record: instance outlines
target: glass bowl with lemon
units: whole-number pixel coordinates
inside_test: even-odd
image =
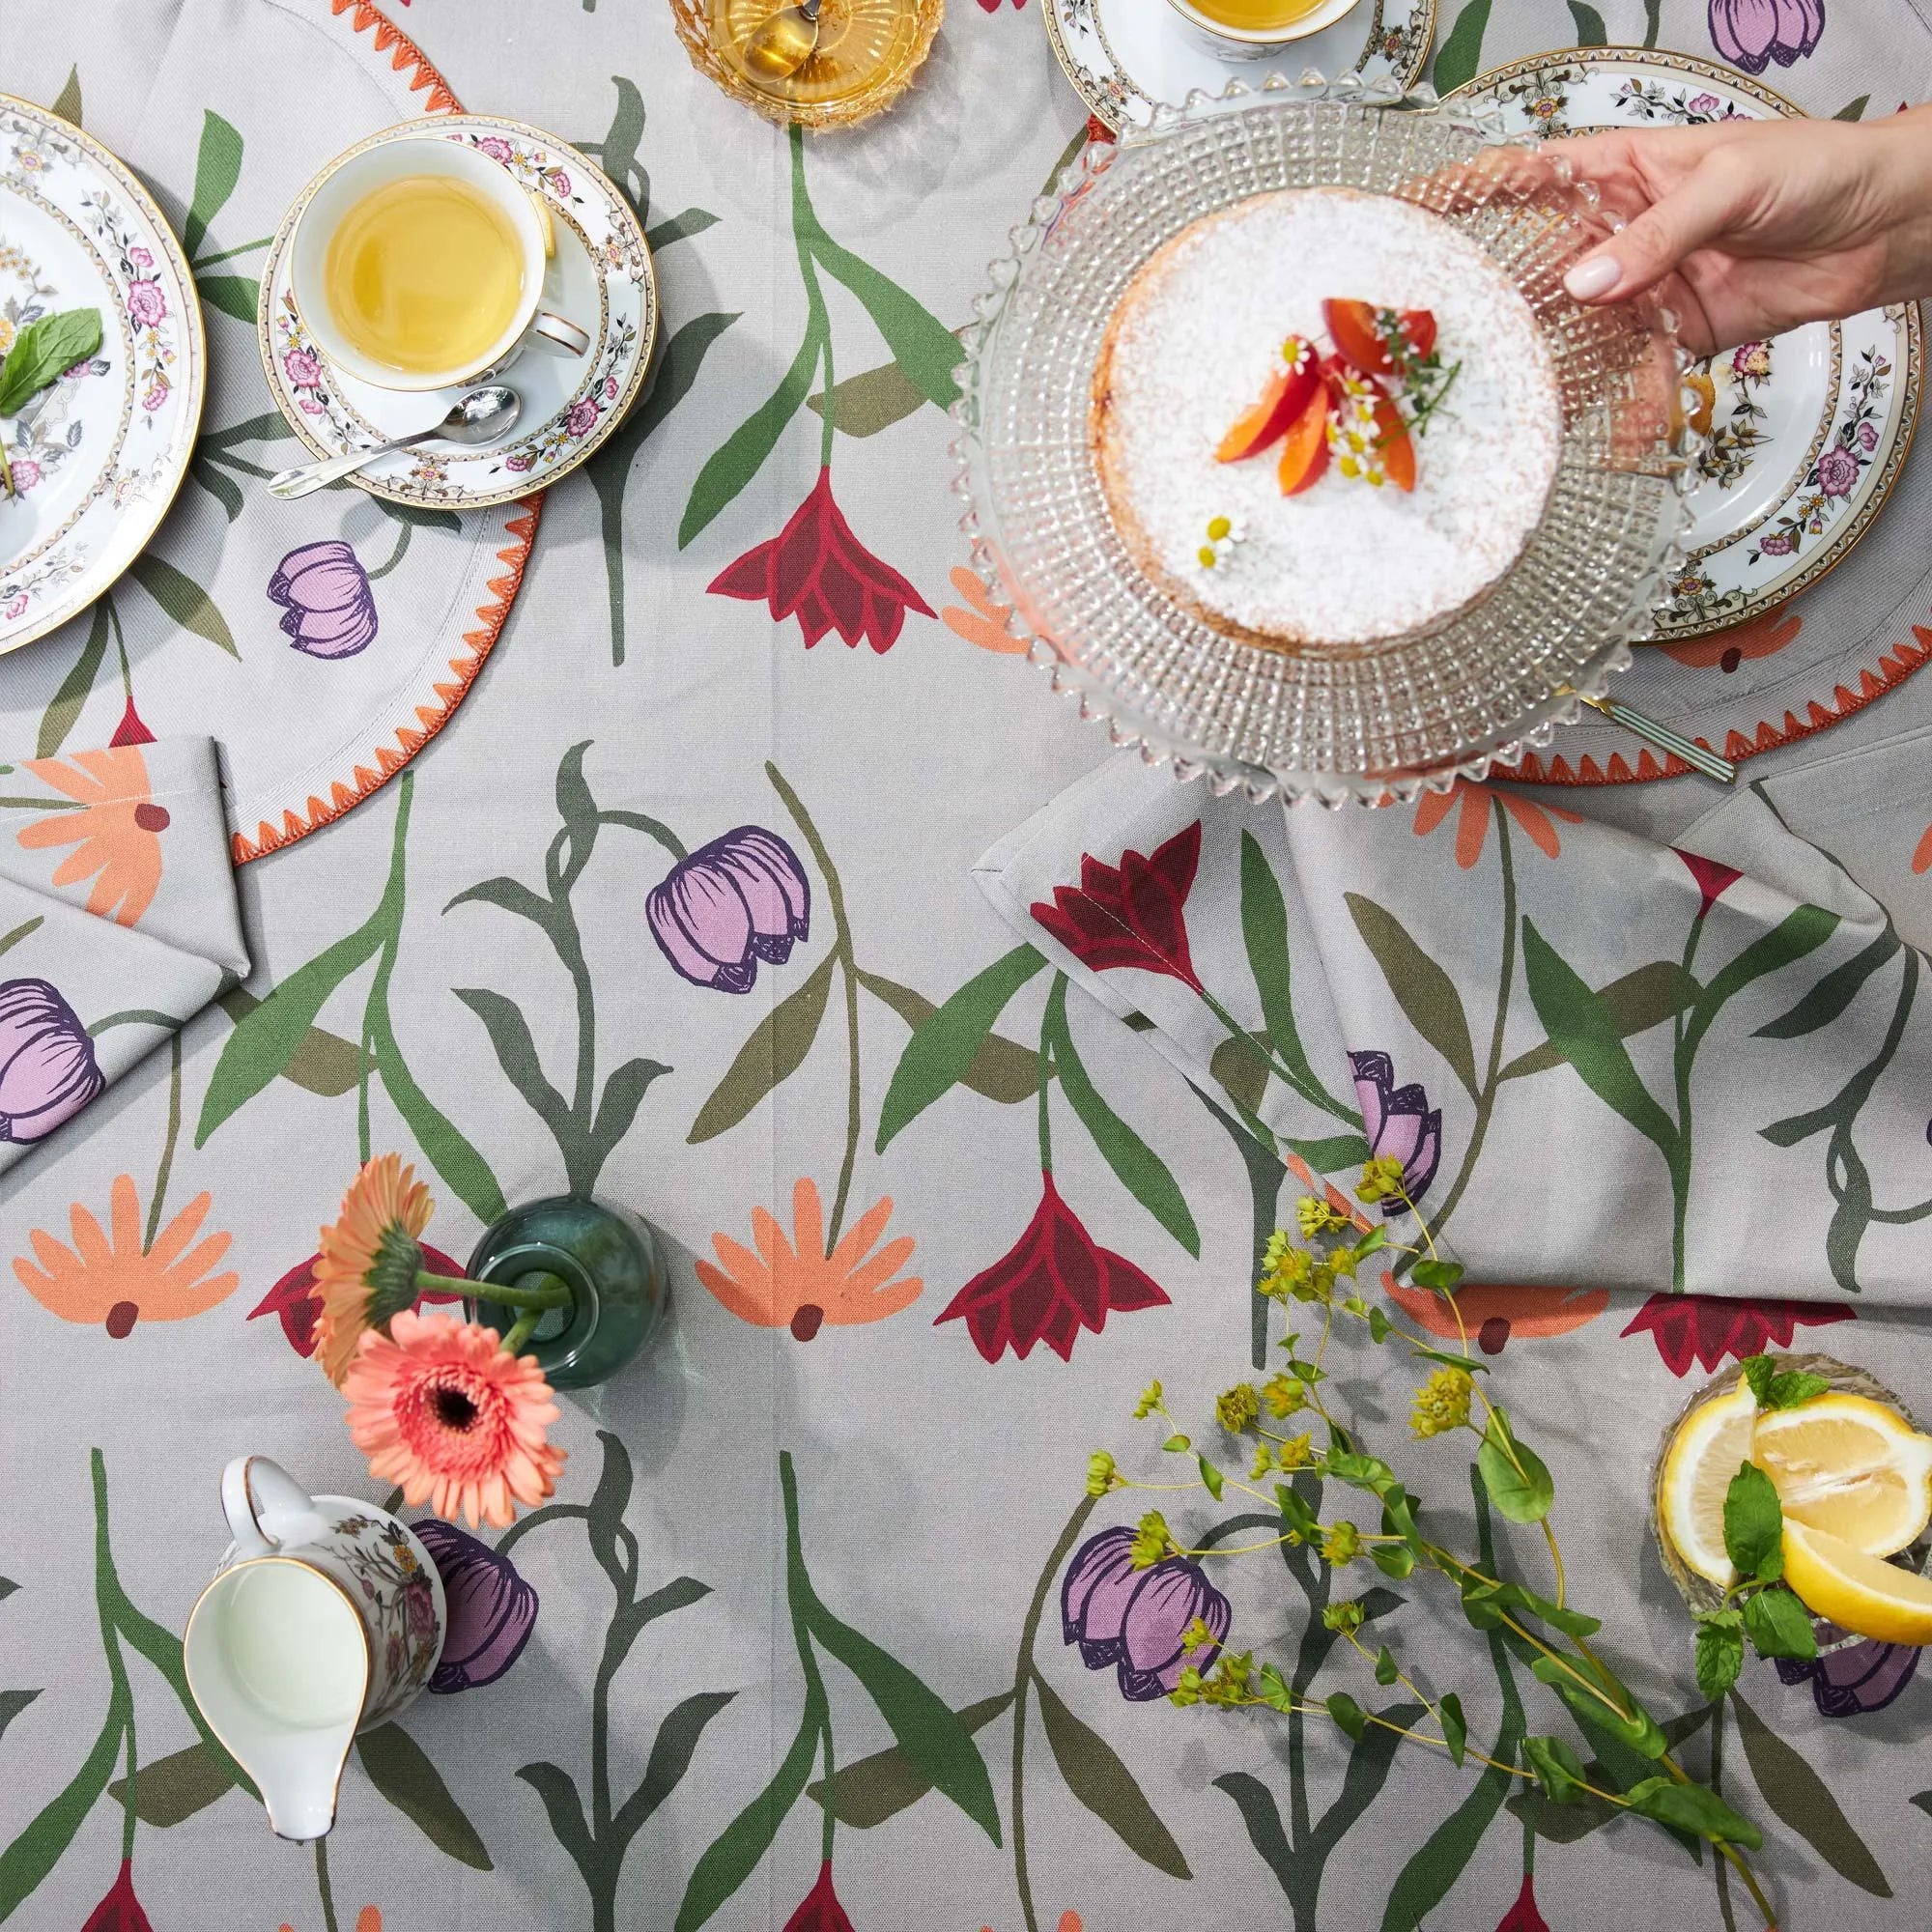
[[[1741,1363],[1700,1389],[1665,1434],[1653,1476],[1653,1524],[1663,1565],[1693,1612],[1702,1616],[1724,1607],[1742,1581],[1726,1542],[1726,1502],[1743,1464],[1753,1465],[1771,1479],[1782,1513],[1782,1579],[1813,1617],[1833,1628],[1817,1631],[1821,1648],[1857,1636],[1919,1647],[1932,1642],[1932,1578],[1925,1575],[1932,1517],[1932,1437],[1920,1433],[1897,1397],[1864,1371],[1825,1355],[1770,1356],[1771,1375],[1814,1379],[1778,1385],[1805,1390],[1804,1398],[1779,1406],[1761,1406]]]

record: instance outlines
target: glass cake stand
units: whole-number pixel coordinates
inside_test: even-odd
[[[1054,683],[1146,757],[1229,791],[1373,803],[1408,799],[1542,746],[1630,662],[1630,639],[1646,633],[1681,553],[1695,438],[1686,425],[1673,317],[1652,300],[1584,309],[1562,292],[1568,264],[1610,231],[1590,189],[1528,147],[1493,145],[1493,124],[1435,102],[1312,75],[1158,109],[1150,128],[1115,146],[1092,144],[1016,230],[967,331],[954,452],[975,565]],[[1178,229],[1257,192],[1321,185],[1399,194],[1452,220],[1504,267],[1539,320],[1556,368],[1565,415],[1559,469],[1543,519],[1515,564],[1474,606],[1412,633],[1364,645],[1269,649],[1230,638],[1185,611],[1141,573],[1113,528],[1089,443],[1090,384],[1108,321],[1137,269]],[[1374,569],[1371,555],[1336,567]]]

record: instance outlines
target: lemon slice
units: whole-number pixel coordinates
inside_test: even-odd
[[[1762,1413],[1756,1420],[1749,1456],[1774,1480],[1785,1517],[1843,1542],[1866,1555],[1879,1558],[1908,1548],[1932,1520],[1932,1438],[1916,1433],[1897,1411],[1866,1397],[1832,1391],[1792,1408]]]
[[[1807,1608],[1855,1634],[1886,1642],[1921,1646],[1932,1643],[1932,1580],[1864,1552],[1838,1538],[1787,1518],[1783,1533],[1784,1577]]]
[[[531,189],[529,195],[543,235],[544,252],[547,260],[555,258],[556,241],[554,221],[545,194]]]
[[[1756,1405],[1747,1386],[1739,1383],[1690,1410],[1672,1440],[1659,1482],[1658,1507],[1660,1523],[1686,1566],[1722,1589],[1737,1578],[1723,1541],[1723,1507],[1728,1487],[1742,1464],[1750,1459]]]

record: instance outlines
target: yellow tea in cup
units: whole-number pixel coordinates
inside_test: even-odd
[[[1195,11],[1213,23],[1245,33],[1259,33],[1290,27],[1316,11],[1326,0],[1189,0]]]
[[[509,327],[524,297],[524,249],[505,211],[470,183],[448,175],[419,175],[392,181],[375,189],[350,208],[327,242],[323,286],[333,320],[350,345],[368,359],[412,376],[472,368],[482,361]]]

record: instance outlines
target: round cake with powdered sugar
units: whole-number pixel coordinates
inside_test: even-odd
[[[1321,187],[1263,193],[1192,224],[1167,242],[1138,271],[1111,320],[1094,377],[1091,437],[1115,526],[1144,573],[1217,630],[1272,648],[1367,644],[1417,631],[1472,605],[1517,559],[1539,523],[1559,464],[1563,418],[1553,360],[1531,308],[1499,264],[1449,221],[1400,198]]]

